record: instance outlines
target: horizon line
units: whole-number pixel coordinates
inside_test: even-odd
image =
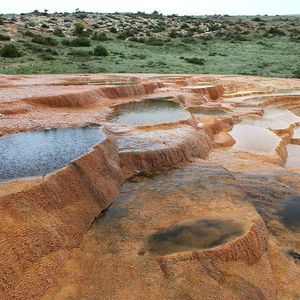
[[[226,17],[241,16],[268,16],[272,17],[281,16],[300,16],[300,12],[298,13],[276,14],[259,13],[257,14],[232,14],[226,13],[204,14],[188,14],[168,13],[168,14],[154,10],[153,12],[138,11],[132,12],[134,11],[120,11],[110,12],[90,11],[86,11],[82,10],[77,12],[75,11],[69,12],[71,11],[63,11],[59,12],[59,11],[50,12],[48,11],[50,10],[45,9],[43,10],[36,10],[28,12],[15,12],[1,13],[0,11],[0,15],[14,15],[33,14],[37,12],[42,13],[43,13],[47,10],[47,14],[51,15],[52,14],[62,14],[67,13],[71,14],[84,13],[107,14],[140,14],[151,15],[156,11],[159,15],[164,16],[196,16],[194,17],[203,16],[222,16]]]

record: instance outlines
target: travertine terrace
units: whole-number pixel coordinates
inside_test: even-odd
[[[2,163],[0,183],[0,299],[296,299],[300,297],[300,181],[300,80],[233,76],[121,74],[87,75],[74,75],[0,76],[0,149],[10,139],[16,143],[25,131],[24,150],[32,131],[42,132],[40,143],[46,140],[51,144],[52,132],[59,139],[59,128],[94,128],[102,138],[70,162],[48,173],[49,165],[38,169],[39,164],[59,159],[67,153],[63,134],[60,144],[62,150],[51,153],[51,147],[37,148],[36,153],[32,150],[33,171],[22,152],[13,154],[23,163],[15,164],[15,171],[10,169],[10,177],[5,176],[7,164]],[[74,136],[74,148],[82,146],[82,140]]]

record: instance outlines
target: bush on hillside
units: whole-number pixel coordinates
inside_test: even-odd
[[[165,43],[165,41],[160,39],[153,38],[149,38],[146,42],[147,45],[156,46],[163,46]]]
[[[83,32],[85,28],[84,24],[81,22],[77,22],[79,23],[75,23],[75,27],[74,32],[75,35],[81,35]]]
[[[28,30],[27,30],[21,34],[23,34],[23,36],[34,37],[35,36],[34,33]]]
[[[96,41],[106,41],[110,40],[110,39],[105,32],[94,32],[92,36],[92,39]]]
[[[189,63],[199,65],[203,65],[205,64],[205,60],[200,58],[192,57],[194,58],[185,58],[185,61]]]
[[[172,30],[169,34],[169,37],[172,38],[177,38],[178,36],[178,34],[176,30]]]
[[[65,37],[65,35],[62,30],[61,28],[55,28],[53,34],[56,36],[61,37]]]
[[[91,43],[89,39],[80,37],[78,37],[71,40],[67,39],[64,39],[62,42],[63,45],[73,47],[87,47],[91,46]]]
[[[67,54],[75,57],[87,57],[91,56],[92,52],[91,54],[91,51],[81,50],[73,50],[71,51]]]
[[[2,57],[13,58],[21,57],[22,55],[22,54],[17,48],[14,44],[6,44],[1,48],[0,53]]]
[[[10,41],[11,37],[8,35],[0,34],[0,41]]]
[[[99,45],[95,47],[94,50],[94,55],[97,56],[108,56],[109,54],[108,50],[104,47],[101,45]]]
[[[57,46],[58,45],[58,41],[50,36],[36,35],[32,38],[32,42],[35,43],[43,45],[53,46]]]
[[[296,70],[293,72],[294,78],[299,78],[300,80],[300,69],[299,69],[297,70]]]
[[[272,27],[267,31],[267,35],[268,34],[275,36],[274,35],[280,36],[284,36],[286,35],[284,31],[281,30],[276,27]]]

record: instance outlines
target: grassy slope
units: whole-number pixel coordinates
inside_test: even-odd
[[[73,48],[64,46],[60,43],[56,46],[49,47],[31,43],[31,37],[20,36],[16,43],[19,49],[23,50],[24,56],[13,59],[0,57],[0,73],[9,74],[48,73],[95,73],[99,72],[118,73],[201,73],[242,74],[283,77],[295,77],[293,72],[300,69],[299,61],[300,53],[299,42],[293,42],[288,36],[258,37],[252,36],[249,41],[237,41],[233,42],[216,37],[210,40],[197,39],[192,43],[183,42],[181,38],[173,39],[162,46],[152,46],[142,43],[120,40],[115,37],[111,40],[99,43],[109,49],[110,55],[106,57],[96,57],[90,54],[85,57],[79,57],[68,54],[72,51],[82,51],[91,52],[99,42],[92,41],[92,47]],[[205,60],[205,65],[197,65],[186,62],[183,58],[197,57]],[[40,55],[47,48],[56,50],[59,55]],[[45,56],[52,57],[52,60],[46,60]],[[62,38],[54,37],[61,42]],[[32,49],[32,45],[37,48]]]

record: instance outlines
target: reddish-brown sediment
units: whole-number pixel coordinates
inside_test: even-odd
[[[145,173],[150,172],[164,168],[172,168],[182,163],[191,161],[194,158],[199,157],[204,159],[207,158],[211,148],[211,141],[205,132],[197,131],[189,126],[181,127],[165,129],[160,129],[153,131],[139,131],[121,136],[118,140],[120,151],[121,167],[125,177],[130,177],[133,175],[145,172]]]
[[[294,136],[294,130],[300,125],[295,116],[284,114],[286,127],[271,129],[270,133],[279,140],[269,153],[257,153],[247,149],[235,149],[235,141],[229,134],[235,124],[246,123],[248,117],[263,118],[268,108],[287,109],[298,113],[300,106],[300,95],[276,95],[276,90],[300,86],[300,80],[195,75],[167,77],[143,74],[131,75],[68,75],[0,76],[0,136],[14,132],[48,128],[102,124],[108,128],[108,135],[105,140],[73,163],[42,178],[32,178],[0,183],[1,228],[0,295],[2,299],[99,299],[197,299],[200,293],[206,300],[216,296],[220,299],[245,299],[251,297],[258,299],[294,299],[300,292],[300,273],[295,261],[287,253],[288,249],[300,252],[298,234],[286,228],[279,216],[287,195],[300,195],[299,177],[300,169],[283,167],[287,158],[286,144],[299,144],[299,137]],[[147,237],[176,225],[209,218],[234,219],[245,229],[239,237],[215,247],[159,256],[152,255],[147,249]],[[119,104],[168,96],[181,103],[182,108],[197,106],[224,109],[227,113],[213,116],[192,114],[185,119],[161,124],[126,126],[111,123],[109,116],[115,106]],[[238,107],[245,99],[231,101],[233,97],[253,96],[257,95],[267,101],[254,107]],[[136,84],[123,85],[127,81],[140,82]],[[131,179],[121,187],[124,178]],[[259,139],[256,143],[265,143],[265,139]],[[117,80],[123,84],[113,86]]]
[[[159,82],[152,83],[146,83],[133,85],[123,86],[119,86],[103,87],[96,89],[92,90],[88,89],[86,91],[82,91],[66,93],[61,95],[54,95],[48,96],[32,97],[23,99],[24,102],[32,104],[43,105],[53,107],[83,107],[91,105],[99,102],[103,99],[110,99],[134,97],[142,95],[146,95],[154,92],[155,89],[163,87],[163,84]]]
[[[207,95],[212,100],[216,100],[220,98],[223,94],[224,93],[224,89],[223,85],[211,85],[213,86],[208,86],[200,87],[202,86],[197,87],[189,86],[191,87],[186,87],[183,89],[189,92],[196,93],[202,95]]]
[[[233,139],[229,133],[225,132],[221,132],[215,135],[214,134],[214,138],[213,143],[214,141],[214,147],[217,148],[227,147],[231,147],[235,144],[235,140]]]
[[[96,216],[110,205],[118,194],[123,177],[120,170],[117,148],[112,140],[106,139],[89,153],[62,169],[50,174],[44,178],[31,179],[30,181],[6,183],[2,184],[0,197],[1,215],[1,267],[0,293],[2,299],[28,299],[38,295],[49,287],[55,273],[60,270],[56,260],[61,261],[59,251],[70,249],[79,245],[83,235],[88,229]]]

